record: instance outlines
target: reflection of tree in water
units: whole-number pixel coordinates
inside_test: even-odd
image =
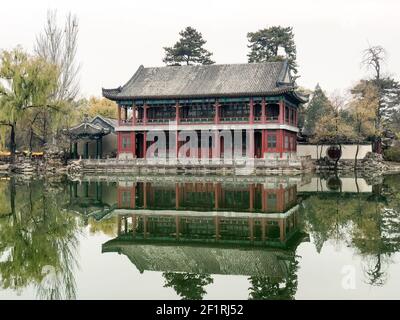
[[[326,240],[344,241],[358,250],[363,259],[363,266],[366,282],[372,285],[383,285],[387,279],[386,270],[391,261],[391,255],[400,251],[400,179],[396,176],[387,176],[382,183],[374,185],[372,194],[356,193],[352,194],[340,193],[326,194],[320,193],[309,197],[301,204],[307,229],[312,234],[318,253]]]
[[[165,279],[165,283],[164,287],[172,287],[180,297],[184,300],[201,300],[206,293],[204,287],[214,282],[212,278],[209,274],[182,273],[166,272],[162,274]]]
[[[251,286],[250,288],[249,299],[256,300],[293,300],[297,291],[298,280],[297,278],[298,262],[295,255],[293,259],[289,261],[287,273],[287,277],[283,278],[278,278],[263,276],[253,276],[249,278]]]
[[[75,267],[77,267],[76,252],[78,242],[77,235],[78,223],[75,217],[60,210],[67,200],[67,193],[63,188],[64,184],[57,182],[57,189],[51,182],[42,180],[24,181],[20,184],[16,182],[14,176],[8,181],[1,181],[2,186],[8,184],[7,198],[9,212],[5,215],[0,214],[0,257],[2,257],[0,264],[1,287],[18,291],[32,284],[36,287],[38,299],[72,299],[76,297],[75,284],[73,273]]]
[[[358,236],[354,241],[357,247],[364,256],[364,263],[363,267],[367,283],[371,285],[380,286],[386,283],[387,277],[386,271],[391,262],[391,256],[395,253],[400,251],[400,185],[398,176],[387,176],[383,183],[373,187],[373,193],[368,200],[372,203],[369,211],[366,212],[363,221],[359,222]]]

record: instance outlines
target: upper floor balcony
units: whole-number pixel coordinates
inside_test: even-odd
[[[268,103],[264,100],[259,102],[253,102],[251,99],[250,102],[209,103],[175,104],[150,105],[124,106],[119,106],[119,126],[126,126],[165,125],[170,123],[180,125],[195,124],[285,124],[297,127],[298,112],[296,107],[282,100],[278,102]]]

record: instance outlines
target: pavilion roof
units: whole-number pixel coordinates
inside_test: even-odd
[[[68,129],[64,129],[64,133],[68,135],[72,138],[74,139],[87,138],[99,138],[110,133],[112,129],[104,127],[100,125],[89,122],[88,122],[86,118],[84,121],[76,126],[72,127]]]
[[[135,265],[140,272],[147,271],[161,271],[218,274],[240,275],[255,276],[265,276],[279,278],[287,277],[288,273],[288,263],[293,257],[294,252],[280,249],[255,249],[228,247],[220,247],[194,246],[182,244],[169,244],[159,243],[155,244],[145,243],[135,243],[135,241],[122,241],[115,239],[102,245],[102,252],[117,252],[126,255],[131,262]]]
[[[112,100],[137,99],[165,99],[237,96],[276,95],[289,92],[294,93],[295,85],[290,75],[287,61],[242,64],[198,65],[157,67],[146,68],[141,65],[134,75],[125,85],[112,89],[103,89],[103,96]],[[302,99],[298,96],[294,97],[298,99]]]

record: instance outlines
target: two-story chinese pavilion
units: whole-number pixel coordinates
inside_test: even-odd
[[[290,75],[287,61],[262,63],[190,66],[175,66],[148,68],[141,66],[124,86],[114,89],[103,89],[103,96],[118,103],[118,125],[116,129],[118,137],[118,158],[146,158],[146,151],[154,141],[148,141],[148,133],[154,131],[163,131],[167,137],[165,150],[168,155],[173,148],[176,156],[183,142],[176,139],[176,143],[170,144],[172,134],[177,138],[179,132],[195,130],[199,136],[202,130],[210,130],[216,134],[216,139],[211,141],[208,150],[204,150],[204,145],[199,145],[198,157],[223,157],[224,151],[223,137],[218,134],[222,131],[234,131],[251,132],[250,139],[243,139],[243,150],[251,143],[251,158],[288,158],[296,154],[296,138],[298,130],[298,106],[306,101],[295,90],[296,86]]]

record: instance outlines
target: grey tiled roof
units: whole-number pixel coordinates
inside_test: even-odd
[[[288,80],[288,65],[286,61],[277,62],[242,64],[211,65],[187,66],[174,66],[146,68],[141,65],[134,75],[124,86],[114,89],[103,89],[103,96],[112,100],[136,98],[134,99],[165,98],[176,98],[230,96],[237,96],[271,94],[278,94],[289,91],[293,91],[294,87],[293,83]]]
[[[100,115],[96,115],[91,121],[91,123],[103,126],[105,125],[100,123],[102,122],[101,121],[104,123],[104,122],[110,126],[113,130],[118,126],[118,121],[119,120],[106,117]]]
[[[78,138],[100,136],[106,135],[110,133],[110,129],[102,127],[102,126],[87,122],[84,121],[76,126],[69,129],[64,129],[63,132],[73,138]]]
[[[288,272],[287,264],[292,258],[293,254],[290,250],[275,249],[265,250],[252,248],[252,250],[227,247],[209,247],[201,245],[192,246],[192,245],[164,243],[162,245],[144,244],[115,239],[109,241],[102,245],[102,252],[117,252],[126,255],[129,259],[137,268],[140,272],[147,271],[162,271],[196,273],[240,275],[255,276],[282,277],[288,277]]]

